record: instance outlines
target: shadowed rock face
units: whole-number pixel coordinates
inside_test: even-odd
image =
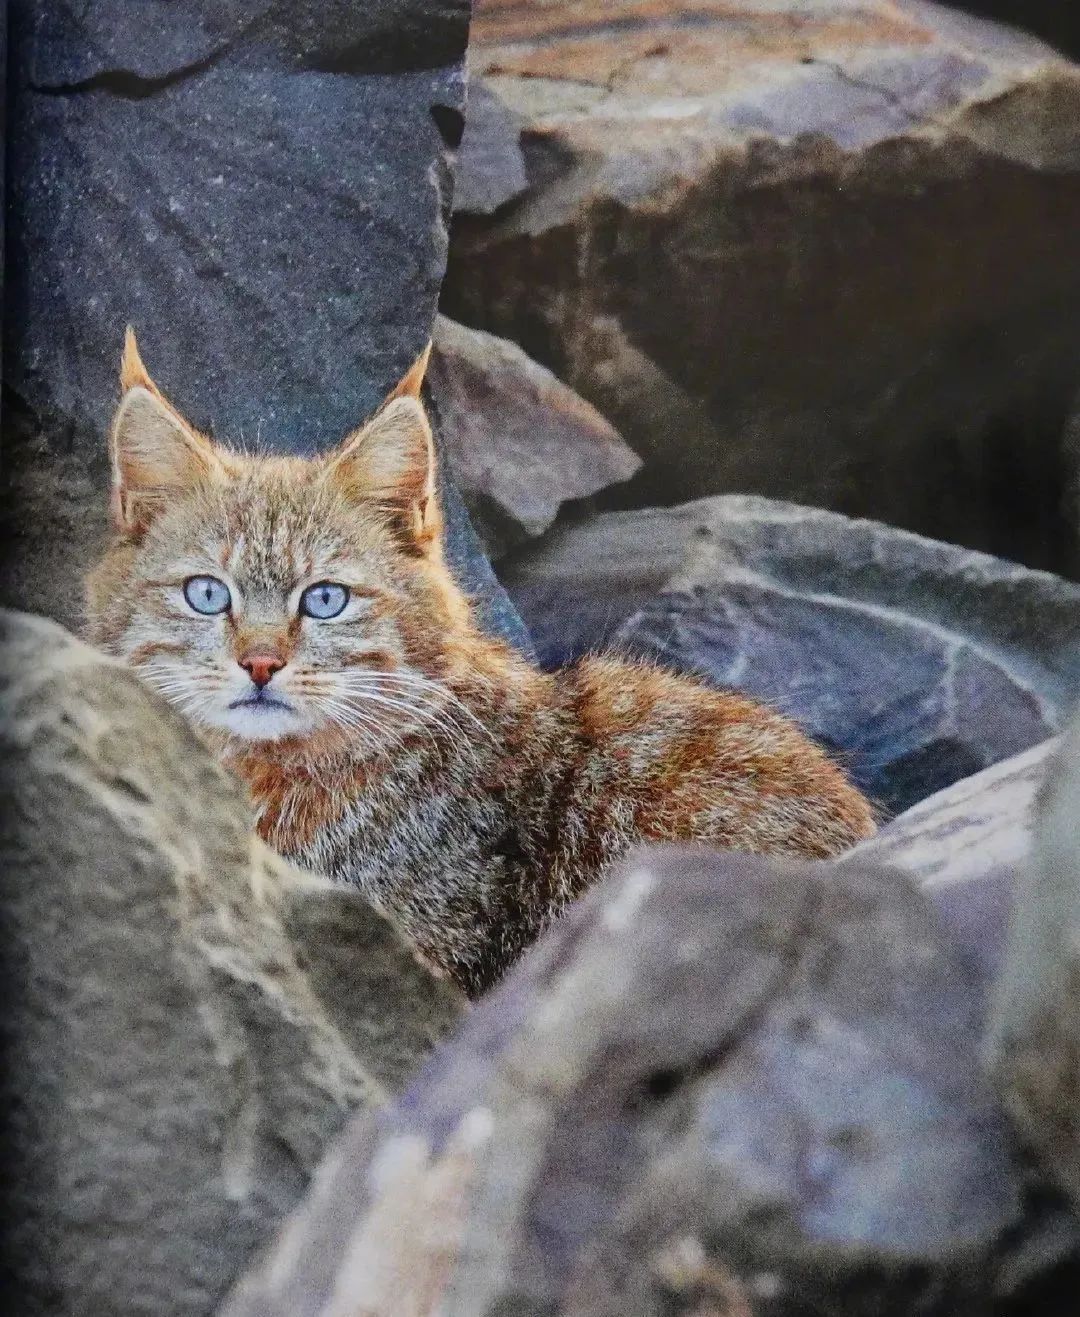
[[[370,413],[411,364],[429,338],[446,257],[450,186],[447,152],[461,135],[468,0],[376,0],[348,6],[323,0],[108,0],[92,5],[25,0],[11,6],[12,77],[7,210],[8,247],[4,369],[9,478],[21,487],[13,520],[21,570],[54,584],[66,574],[60,563],[86,561],[84,507],[102,505],[106,469],[104,432],[117,395],[116,374],[125,323],[133,323],[152,375],[191,421],[228,441],[308,453],[337,443]],[[453,566],[495,630],[527,644],[480,551],[451,480],[444,482]],[[9,600],[72,621],[72,594],[36,599],[25,581]],[[77,492],[74,508],[55,504],[64,484]]]
[[[0,730],[4,804],[0,842],[3,882],[5,1296],[18,1313],[204,1316],[304,1188],[329,1139],[356,1106],[376,1104],[404,1085],[422,1055],[456,1022],[463,1008],[459,994],[419,964],[394,929],[359,897],[286,865],[258,841],[237,788],[177,714],[124,669],[42,619],[4,613],[0,630]]]
[[[1025,1287],[1035,1257],[1050,1270],[1072,1239],[1068,1229],[1014,1267],[1035,1238],[1007,1130],[977,1070],[978,1002],[937,921],[907,878],[866,865],[800,866],[672,848],[650,848],[634,855],[555,926],[427,1067],[404,1101],[352,1126],[268,1261],[245,1281],[225,1309],[229,1317],[311,1317],[361,1311],[382,1317],[437,1311],[451,1317],[528,1313],[532,1317],[657,1317],[661,1314],[986,1314]]]
[[[479,0],[470,47],[471,70],[508,107],[511,141],[497,153],[491,113],[474,185],[461,165],[475,211],[456,215],[443,308],[458,320],[511,338],[601,409],[646,462],[620,500],[650,504],[733,490],[768,494],[882,520],[1046,568],[1071,563],[1076,526],[1062,508],[1062,430],[1080,379],[1073,327],[1080,309],[1080,70],[1035,40],[935,5],[878,0],[800,5],[761,0],[688,6],[654,2],[528,4]],[[528,186],[513,182],[515,149]]]
[[[587,652],[608,647],[643,655],[770,702],[840,754],[856,780],[887,814],[899,813],[931,794],[1058,732],[1080,684],[1080,587],[1058,578],[872,523],[753,497],[726,496],[673,508],[611,513],[561,528],[502,568],[503,579],[533,634],[542,661],[554,666]]]

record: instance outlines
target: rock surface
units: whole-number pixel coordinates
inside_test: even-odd
[[[428,379],[451,470],[489,555],[494,557],[549,528],[564,502],[581,500],[616,482],[630,479],[641,463],[609,423],[597,411],[511,343],[465,327],[439,315],[436,320]]]
[[[506,1313],[573,1317],[658,1317],[662,1314],[988,1313],[1027,1284],[1014,1262],[1033,1238],[1007,1130],[979,1075],[968,978],[909,879],[869,866],[795,866],[696,850],[660,848],[639,851],[557,925],[434,1058],[402,1103],[354,1124],[335,1148],[304,1208],[225,1308],[226,1317],[309,1317],[360,1312],[382,1317],[434,1312],[453,1317]]]
[[[420,1058],[462,1013],[460,996],[418,964],[393,929],[358,897],[289,867],[257,841],[237,789],[177,716],[130,673],[42,619],[5,613],[0,638],[0,731],[3,767],[4,1055],[6,1281],[13,1312],[66,1315],[209,1314],[251,1253],[303,1191],[327,1141],[355,1107],[379,1102],[401,1086]]]
[[[963,9],[978,16],[1009,24],[1033,33],[1075,57],[1080,56],[1080,29],[1075,10],[1070,6],[1061,4],[1059,0],[946,0],[953,7]]]
[[[104,433],[117,393],[116,377],[124,325],[133,323],[152,375],[193,422],[229,440],[305,452],[335,444],[369,414],[412,363],[428,339],[445,264],[450,193],[447,145],[456,146],[462,127],[468,0],[375,0],[347,7],[324,0],[248,0],[223,6],[203,0],[104,0],[89,7],[74,0],[26,0],[11,6],[12,60],[4,378],[10,403],[6,426],[8,479],[16,488],[8,515],[23,592],[6,596],[23,607],[73,621],[72,592],[34,598],[35,579],[52,592],[63,575],[49,561],[86,562],[85,507],[100,505],[106,470]],[[494,628],[527,643],[475,540],[452,483],[444,481],[453,565]],[[54,504],[64,484],[80,490],[76,510]],[[22,515],[33,502],[43,505],[37,518]]]
[[[497,208],[456,214],[442,308],[460,321],[513,339],[605,414],[646,462],[624,505],[666,502],[733,490],[772,495],[874,519],[1059,571],[1077,542],[1078,525],[1061,511],[1061,431],[1080,378],[1074,331],[1080,300],[1080,69],[1032,38],[921,0],[701,1],[626,0],[617,7],[591,0],[477,0],[472,30],[470,69],[521,126],[500,155],[489,141],[477,182],[462,181],[466,204],[498,159],[494,180],[511,178],[516,145],[529,186]]]
[[[1080,585],[869,522],[748,496],[726,496],[672,508],[612,513],[560,529],[503,567],[503,579],[531,631],[542,659],[552,666],[599,647],[643,654],[763,699],[789,714],[841,755],[856,779],[889,815],[1057,733],[1080,684]]]
[[[1063,738],[1039,793],[1033,826],[1034,844],[1018,888],[1004,969],[988,1043],[1005,1102],[1049,1172],[1067,1191],[1080,1208],[1080,950],[1080,718]]]
[[[937,908],[952,938],[976,968],[984,990],[995,981],[1001,969],[1015,889],[1031,850],[1034,800],[1058,742],[1052,739],[963,780],[919,803],[884,827],[874,838],[857,846],[837,862],[886,866],[910,873]]]

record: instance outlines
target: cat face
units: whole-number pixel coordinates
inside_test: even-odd
[[[220,447],[196,432],[150,382],[129,334],[122,373],[124,395],[111,430],[113,543],[88,582],[89,638],[127,662],[194,722],[242,742],[302,739],[333,730],[378,745],[439,715],[441,641],[468,612],[443,564],[432,437],[418,394],[426,355],[374,418],[329,455],[319,459],[248,457]]]

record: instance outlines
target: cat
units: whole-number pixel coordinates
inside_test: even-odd
[[[260,836],[291,860],[358,887],[403,930],[426,960],[474,996],[486,990],[556,916],[635,842],[694,840],[740,851],[822,858],[833,856],[874,832],[872,808],[839,768],[789,720],[753,701],[649,665],[609,656],[586,657],[556,674],[543,672],[506,644],[483,634],[445,562],[432,431],[420,397],[426,351],[374,416],[333,451],[315,458],[241,454],[198,434],[150,380],[129,329],[121,366],[122,397],[110,431],[112,540],[86,582],[89,640],[129,664],[185,714],[250,791]]]

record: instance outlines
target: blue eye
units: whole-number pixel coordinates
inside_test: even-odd
[[[339,615],[344,609],[350,597],[349,590],[344,586],[336,583],[320,582],[307,588],[301,596],[299,608],[301,614],[317,619],[328,619]]]
[[[194,611],[204,615],[214,615],[226,612],[231,607],[231,596],[228,586],[223,582],[211,576],[193,576],[184,583],[183,591],[186,601]]]

